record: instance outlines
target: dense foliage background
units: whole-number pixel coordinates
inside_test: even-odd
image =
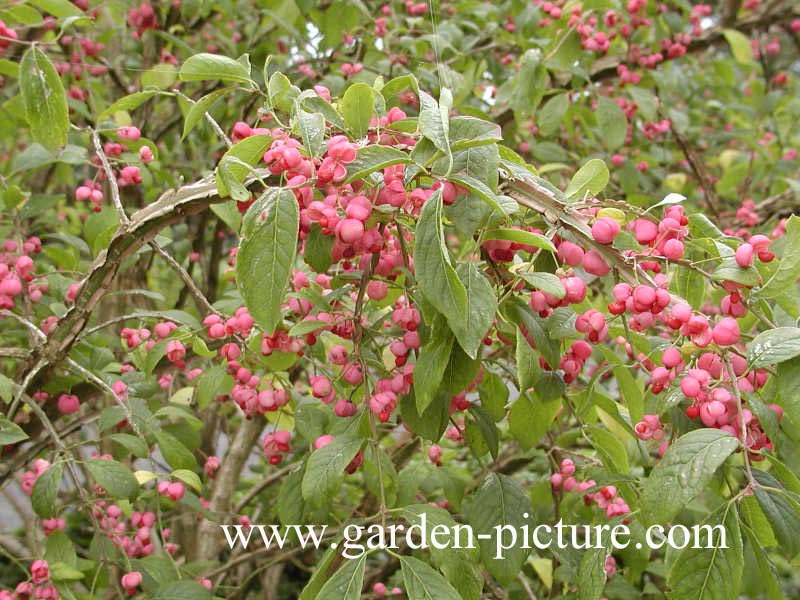
[[[799,597],[796,555],[800,552],[800,338],[797,278],[800,274],[800,172],[800,10],[792,0],[728,0],[707,5],[646,0],[391,2],[277,0],[157,3],[21,0],[0,6],[2,193],[0,272],[0,598],[382,598],[639,598],[710,599]],[[509,548],[503,561],[494,558],[497,526],[531,526],[557,522],[630,526],[637,541],[650,524],[723,525],[730,541],[727,549]],[[474,551],[401,548],[346,561],[334,547],[348,524],[420,523],[422,513],[432,523],[466,523],[491,538]],[[218,524],[328,524],[324,548],[228,548]]]

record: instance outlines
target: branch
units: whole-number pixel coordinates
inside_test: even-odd
[[[234,437],[218,471],[210,497],[209,512],[218,515],[228,516],[231,512],[231,501],[233,493],[239,481],[243,467],[266,422],[262,416],[255,416],[242,422]],[[217,524],[206,519],[201,521],[198,527],[195,549],[196,555],[194,560],[213,560],[217,555],[219,544],[219,528]]]
[[[526,179],[511,179],[505,183],[509,195],[521,205],[543,214],[546,220],[570,231],[600,254],[608,265],[617,269],[620,275],[630,283],[646,282],[655,287],[651,277],[637,264],[612,247],[596,243],[593,238],[587,216],[577,211],[560,199],[561,192],[555,191],[546,181],[532,175]]]
[[[218,312],[213,307],[187,271],[170,255],[154,241],[150,241],[149,244],[157,254],[163,258],[172,269],[176,271],[193,298],[201,314],[217,314]]]
[[[118,213],[120,219],[120,223],[126,227],[129,223],[129,219],[123,207],[117,181],[107,157],[102,147],[102,144],[96,131],[91,128],[91,134],[94,146],[97,154],[100,159],[102,166],[109,184],[113,203]]]
[[[699,159],[686,136],[678,132],[673,124],[671,127],[671,131],[678,146],[681,150],[689,164],[701,188],[703,189],[708,207],[718,222],[720,221],[719,204],[720,202],[714,187],[713,181],[703,161]]]
[[[203,211],[213,204],[226,201],[219,197],[213,174],[175,190],[168,190],[155,202],[135,212],[127,223],[121,223],[106,249],[99,254],[83,279],[73,304],[64,316],[60,318],[52,332],[42,346],[34,349],[28,360],[27,372],[22,381],[19,392],[20,397],[27,389],[40,387],[66,357],[86,327],[93,311],[110,288],[124,260],[153,239],[162,229]],[[245,185],[251,185],[263,176],[268,176],[268,170],[256,170],[243,181]],[[38,426],[35,421],[27,425],[26,432],[30,435]]]

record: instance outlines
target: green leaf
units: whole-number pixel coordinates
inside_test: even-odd
[[[441,315],[436,315],[434,321],[430,324],[431,332],[429,339],[420,349],[419,355],[415,366],[414,393],[416,400],[416,407],[419,414],[423,414],[438,393],[453,348],[454,336],[447,326],[445,318]]]
[[[538,106],[546,88],[548,76],[546,67],[541,61],[541,50],[536,48],[526,50],[521,59],[519,69],[510,82],[511,93],[509,99],[509,103],[518,119],[525,119],[532,115]]]
[[[537,395],[523,392],[514,402],[509,412],[508,419],[509,432],[524,450],[536,446],[548,430],[553,425],[555,416],[561,406],[561,400],[556,400],[545,402],[539,399]]]
[[[291,84],[290,80],[283,73],[275,72],[270,78],[268,86],[269,105],[289,113],[295,101],[299,95],[299,89]]]
[[[179,72],[180,81],[198,81],[220,79],[218,80],[253,84],[249,70],[241,63],[229,57],[206,53],[200,53],[192,56],[185,61]]]
[[[495,421],[499,421],[505,416],[506,412],[505,406],[509,397],[509,390],[504,380],[498,375],[489,371],[485,370],[483,378],[478,387],[481,404],[482,408],[488,412],[493,417]]]
[[[689,230],[691,237],[698,238],[703,238],[718,239],[724,235],[715,224],[702,213],[694,213],[689,216]]]
[[[603,161],[599,159],[591,159],[584,164],[573,177],[570,182],[565,193],[568,198],[581,199],[587,192],[592,195],[597,195],[604,189],[609,180],[609,172],[607,167]]]
[[[477,455],[481,456],[488,451],[491,455],[493,459],[497,458],[499,446],[499,433],[491,416],[485,411],[476,405],[472,404],[468,409],[470,414],[474,417],[474,421],[467,420],[467,440],[470,446],[475,450]],[[472,443],[479,437],[478,447],[484,451],[478,452]]]
[[[780,482],[782,486],[791,492],[800,495],[800,478],[790,469],[772,454],[765,455],[768,462],[772,464],[770,474],[777,478]],[[780,371],[777,376],[780,377]]]
[[[552,241],[544,235],[520,229],[506,228],[498,228],[485,231],[483,238],[485,240],[504,240],[535,247],[555,253],[556,249]]]
[[[541,370],[539,363],[539,355],[530,345],[521,329],[517,326],[516,333],[515,356],[517,382],[519,391],[524,392],[532,387]]]
[[[159,63],[142,73],[140,81],[142,88],[155,88],[165,90],[173,86],[177,77],[177,70],[175,66],[170,63]]]
[[[54,582],[61,581],[77,581],[84,578],[84,574],[74,567],[59,561],[49,564],[50,572],[50,577]]]
[[[645,483],[642,495],[642,502],[645,513],[651,523],[663,523],[671,520],[684,506],[702,493],[711,480],[715,472],[736,449],[739,445],[738,440],[728,433],[717,429],[706,429],[692,431],[680,437],[670,446],[662,459],[653,469]]]
[[[723,34],[730,47],[731,52],[737,63],[744,64],[749,64],[753,62],[754,57],[749,38],[739,31],[734,29],[724,29]]]
[[[800,216],[792,215],[786,222],[786,237],[787,242],[784,247],[782,256],[777,269],[766,283],[758,291],[758,296],[767,299],[773,299],[787,292],[796,291],[797,281],[800,276]]]
[[[174,469],[185,469],[192,470],[196,467],[197,463],[195,458],[191,451],[174,436],[166,431],[159,431],[155,434],[158,447],[167,463]]]
[[[25,110],[25,114],[34,140],[51,150],[65,145],[70,126],[66,96],[61,79],[54,67],[45,54],[34,45],[24,53],[20,62],[20,90]]]
[[[67,0],[28,0],[28,3],[50,14],[59,19],[69,17],[84,17],[85,13],[79,9],[73,4]]]
[[[452,265],[445,241],[442,223],[442,197],[439,189],[424,204],[417,224],[414,255],[416,279],[422,293],[439,312],[444,315],[460,344],[467,354],[474,358],[477,351],[471,339],[466,336],[467,295],[466,290]]]
[[[751,530],[753,534],[758,540],[759,545],[765,547],[773,547],[777,545],[777,541],[767,518],[754,495],[744,496],[739,500],[739,511],[743,521]]]
[[[108,439],[110,439],[123,447],[136,457],[141,458],[146,458],[149,453],[149,449],[145,443],[140,438],[130,434],[118,433],[108,435]]]
[[[598,452],[602,459],[603,464],[609,472],[622,473],[629,473],[630,471],[627,452],[620,438],[606,429],[593,424],[586,427],[586,433],[592,445]]]
[[[774,489],[765,489],[755,486],[754,491],[757,501],[768,521],[779,544],[780,549],[793,557],[800,552],[800,504],[786,492],[778,481],[768,473],[754,468],[753,475],[759,484]],[[783,490],[780,492],[772,490]]]
[[[295,119],[303,141],[303,146],[310,156],[317,157],[321,155],[324,147],[325,125],[325,118],[321,113],[317,112],[311,113],[299,108],[296,111]]]
[[[800,355],[800,328],[790,327],[778,327],[761,333],[751,342],[748,355],[748,361],[751,368],[758,368],[788,361]]]
[[[229,196],[229,186],[232,181],[240,183],[252,172],[253,168],[262,158],[265,151],[272,141],[272,137],[267,135],[255,135],[244,139],[234,145],[223,154],[218,165],[228,171],[223,182],[219,176],[217,180],[217,188],[221,197]]]
[[[548,136],[559,131],[563,119],[569,107],[569,95],[566,93],[561,93],[553,96],[547,101],[537,115],[536,121],[541,135]]]
[[[202,492],[202,482],[196,472],[186,469],[177,469],[171,473],[171,477],[180,481],[188,485],[192,488],[199,494]]]
[[[449,113],[452,103],[452,96],[448,88],[442,87],[439,104],[430,94],[423,91],[419,93],[420,102],[419,129],[423,136],[431,141],[437,149],[449,156],[451,153],[449,137]]]
[[[302,522],[305,505],[302,495],[301,489],[303,476],[305,471],[306,463],[302,462],[299,469],[294,470],[282,479],[281,485],[277,499],[277,510],[279,521],[284,525],[290,525],[297,524]]]
[[[223,88],[212,92],[206,95],[192,105],[185,117],[183,130],[181,139],[185,138],[218,100],[235,89],[233,88]]]
[[[493,144],[502,140],[502,135],[500,126],[493,122],[469,116],[455,116],[450,119],[449,126],[449,132],[453,152],[486,144]]]
[[[62,476],[63,467],[63,463],[59,462],[52,465],[37,478],[32,489],[31,498],[31,504],[33,509],[36,514],[43,518],[51,518],[56,512],[56,499]]]
[[[458,344],[454,344],[441,383],[441,389],[442,389],[454,395],[467,390],[475,380],[479,370],[481,362],[480,356],[475,359],[468,357]]]
[[[702,525],[704,531],[707,525],[714,532],[720,527],[724,527],[726,548],[716,547],[704,547],[696,548],[691,545],[682,550],[670,568],[667,582],[672,591],[668,596],[671,600],[695,599],[700,600],[728,600],[738,597],[742,571],[744,567],[743,546],[738,519],[735,511],[728,506],[724,511],[718,511],[709,517]],[[720,533],[711,533],[714,537],[711,543],[696,544],[703,546],[720,546]]]
[[[312,452],[308,459],[306,470],[302,482],[302,495],[305,500],[313,505],[319,506],[332,499],[339,490],[344,479],[345,469],[355,456],[363,444],[363,438],[350,434],[345,434],[336,437],[328,444]]]
[[[648,121],[655,121],[658,115],[658,99],[650,92],[641,88],[633,86],[626,86],[626,90],[638,108],[639,113]]]
[[[295,261],[299,227],[299,207],[296,199],[290,190],[267,190],[249,209],[243,218],[242,237],[237,257],[236,270],[237,283],[243,299],[253,319],[268,333],[272,333],[281,320],[281,310]]]
[[[673,277],[672,280],[675,285],[675,293],[689,303],[695,310],[699,310],[704,302],[705,292],[705,276],[696,270],[677,264],[672,266]]]
[[[616,102],[610,98],[603,96],[598,99],[597,103],[596,116],[602,137],[602,141],[609,150],[615,150],[623,145],[627,134],[628,121],[625,114]]]
[[[356,159],[347,166],[348,175],[344,182],[347,183],[364,178],[372,172],[381,171],[385,168],[397,164],[407,164],[413,162],[409,154],[393,147],[377,145],[368,145],[358,149]]]
[[[313,112],[319,112],[323,114],[327,122],[339,129],[345,129],[344,120],[331,103],[324,99],[318,96],[308,94],[299,99],[303,107]]]
[[[512,214],[518,210],[518,205],[514,200],[508,201],[508,197],[496,195],[483,181],[469,175],[457,173],[449,175],[449,180],[453,183],[466,188],[482,199],[486,204],[500,215],[505,215]]]
[[[334,565],[340,566],[341,559],[336,549],[329,546],[322,556],[309,580],[299,595],[298,600],[316,600],[320,591],[332,573]],[[357,561],[348,561],[352,563]]]
[[[361,138],[365,136],[369,128],[370,122],[374,113],[374,91],[372,87],[364,83],[355,83],[347,88],[341,100],[339,108],[347,128],[352,133],[355,138]]]
[[[324,585],[316,597],[316,600],[360,600],[362,591],[367,553],[361,555],[358,559],[345,561],[345,563]]]
[[[730,281],[738,283],[748,287],[752,287],[758,284],[760,280],[758,272],[754,267],[743,268],[738,265],[734,257],[725,257],[712,274],[712,278],[717,281]]]
[[[550,366],[556,369],[560,361],[560,345],[558,340],[552,340],[544,327],[544,322],[532,309],[527,303],[517,296],[511,296],[504,301],[501,310],[507,319],[520,326],[524,326],[534,343],[535,347]],[[518,336],[518,341],[526,338]]]
[[[216,394],[220,393],[220,389],[223,381],[226,375],[226,368],[224,364],[217,364],[206,369],[197,381],[196,392],[197,409],[203,411],[215,398]]]
[[[17,425],[0,414],[0,447],[17,443],[27,439],[30,437]]]
[[[399,556],[400,560],[406,597],[410,600],[462,600],[460,595],[440,573],[427,564],[413,557]]]
[[[313,223],[306,238],[305,251],[303,255],[304,260],[312,269],[318,273],[325,273],[332,264],[332,248],[335,241],[335,237],[331,235],[326,235],[322,233],[322,229],[318,223]]]
[[[621,364],[619,358],[610,347],[601,345],[600,348],[608,360],[613,365],[613,373],[622,397],[627,405],[631,420],[634,424],[640,421],[644,412],[644,395],[627,364]]]
[[[97,121],[99,123],[108,117],[114,115],[118,112],[125,111],[131,111],[135,109],[151,98],[160,93],[155,90],[149,90],[132,93],[117,100],[109,106],[98,116]]]
[[[560,278],[553,274],[548,272],[527,272],[523,270],[512,269],[514,273],[535,288],[542,291],[550,294],[559,299],[565,296],[566,292]]]
[[[761,585],[767,600],[784,600],[785,597],[778,581],[776,573],[774,568],[768,557],[767,553],[763,547],[755,537],[752,532],[746,528],[742,528],[750,543],[750,547],[756,560]]]
[[[519,532],[523,525],[528,525],[532,507],[530,499],[514,480],[505,475],[490,473],[472,497],[467,515],[467,520],[474,530],[480,546],[482,562],[486,568],[502,585],[506,585],[515,579],[528,555],[529,550],[523,547],[523,540],[518,538],[512,546],[511,531]],[[510,547],[502,552],[503,558],[497,558],[497,547],[502,540],[502,547]],[[502,538],[498,540],[498,533]]]
[[[172,581],[159,586],[155,593],[150,596],[151,600],[212,600],[212,595],[210,591],[199,583],[192,581]]]
[[[416,434],[433,442],[438,442],[445,430],[449,421],[449,413],[451,393],[440,391],[424,412],[420,413],[417,408],[414,393],[403,395],[400,400],[400,413],[404,423]]]
[[[470,358],[477,358],[479,350],[482,346],[483,340],[493,323],[497,309],[497,301],[495,293],[489,280],[478,268],[474,263],[461,263],[457,269],[457,274],[463,285],[466,293],[466,320],[455,333],[458,337],[460,346]]]
[[[15,78],[19,78],[19,64],[13,61],[4,58],[0,58],[0,75]]]
[[[422,540],[429,548],[433,565],[439,568],[450,583],[465,600],[478,600],[483,586],[483,577],[480,570],[475,563],[480,556],[477,547],[465,547],[463,537],[459,531],[463,531],[464,526],[457,523],[447,511],[439,507],[426,504],[415,504],[404,507],[402,511],[403,518],[413,527],[417,527],[424,531],[431,532],[436,528],[446,527],[451,531],[455,532],[452,544],[445,548],[430,545],[430,540]],[[463,547],[454,547],[457,543]]]
[[[578,600],[599,600],[605,586],[606,581],[605,562],[608,555],[608,550],[604,547],[597,548],[593,547],[584,552],[579,565],[578,574]]]
[[[132,499],[137,495],[140,486],[130,469],[124,465],[114,460],[98,459],[92,459],[86,462],[86,466],[89,472],[95,480],[106,492],[111,498],[123,498]]]
[[[73,542],[63,530],[54,530],[47,536],[45,544],[45,554],[44,558],[49,562],[60,562],[72,566],[77,565],[78,558],[76,552]]]
[[[382,497],[387,507],[395,507],[399,482],[397,471],[392,460],[384,449],[369,444],[365,449],[365,455],[362,470],[366,490],[373,494],[377,499]]]

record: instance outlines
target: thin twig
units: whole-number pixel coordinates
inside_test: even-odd
[[[273,473],[269,476],[262,480],[257,484],[250,488],[246,495],[235,505],[234,511],[237,513],[242,513],[243,509],[259,494],[265,489],[274,483],[283,479],[294,467],[294,465],[289,465]]]
[[[10,318],[17,321],[28,329],[41,342],[46,341],[47,337],[42,330],[29,320],[13,312],[5,309],[0,309],[0,316]]]
[[[30,351],[19,348],[0,348],[0,357],[16,358],[27,359],[30,355]]]
[[[211,304],[197,285],[191,276],[175,259],[154,241],[150,241],[149,244],[157,254],[163,258],[172,269],[176,271],[194,299],[197,306],[202,314],[218,314]]]
[[[113,203],[119,215],[121,225],[127,227],[130,222],[122,204],[118,184],[112,168],[104,151],[99,137],[95,129],[90,129],[96,153],[99,157],[108,181],[111,193]]]

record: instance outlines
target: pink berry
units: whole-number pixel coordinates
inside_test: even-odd
[[[343,243],[349,245],[358,242],[364,235],[365,230],[363,222],[356,219],[348,218],[340,221],[336,224],[335,232],[338,240]]]
[[[616,220],[608,217],[601,217],[592,225],[591,232],[594,240],[601,244],[611,244],[619,233],[620,231],[620,227]]]
[[[168,485],[167,490],[167,494],[171,500],[175,501],[179,501],[184,495],[185,491],[184,485],[179,482],[173,482]]]
[[[373,280],[368,283],[366,291],[369,298],[373,300],[378,301],[383,300],[386,296],[388,292],[388,287],[386,283],[382,281],[378,280]]]
[[[683,257],[684,251],[684,244],[680,240],[674,239],[670,239],[665,242],[663,249],[663,253],[665,257],[671,260],[677,260]]]
[[[740,267],[745,268],[752,266],[754,257],[754,249],[752,245],[748,243],[744,243],[736,249],[735,256],[735,260]]]
[[[682,361],[682,357],[680,351],[673,347],[671,347],[666,349],[662,355],[662,362],[666,368],[673,368],[679,365]]]
[[[720,346],[729,346],[738,342],[740,337],[740,331],[738,323],[736,319],[732,317],[726,317],[718,322],[713,329],[712,334],[714,342]]]
[[[61,414],[66,415],[74,413],[78,411],[80,407],[80,403],[78,397],[74,395],[62,394],[58,397],[57,408]]]

